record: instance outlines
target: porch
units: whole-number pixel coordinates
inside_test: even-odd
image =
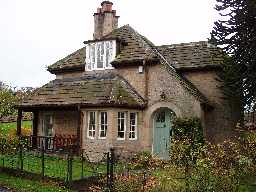
[[[17,136],[23,139],[26,144],[30,147],[34,149],[42,149],[50,151],[57,151],[66,150],[72,148],[77,150],[81,148],[81,131],[83,115],[79,107],[57,108],[48,107],[47,109],[45,108],[32,109],[26,108],[18,108],[17,129]],[[33,113],[31,136],[26,136],[22,135],[22,126],[21,128],[22,120],[22,116],[24,112],[32,112]]]

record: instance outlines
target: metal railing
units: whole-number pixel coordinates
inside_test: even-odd
[[[43,149],[46,151],[67,151],[71,149],[75,150],[78,149],[77,137],[73,135],[56,135],[54,136],[21,136],[20,138],[25,145],[31,149],[36,149],[40,150]]]

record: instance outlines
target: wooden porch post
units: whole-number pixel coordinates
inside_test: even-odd
[[[78,119],[77,134],[77,145],[80,150],[81,144],[81,110],[79,105],[78,108]]]
[[[20,109],[18,109],[17,125],[17,136],[21,136],[21,129],[22,115],[22,110]]]
[[[35,148],[36,148],[37,144],[38,129],[38,111],[34,111],[33,114],[33,124],[32,137],[33,135],[32,140],[32,147]]]

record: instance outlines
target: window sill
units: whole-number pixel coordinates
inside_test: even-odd
[[[106,140],[106,137],[100,137],[97,139],[102,140]]]
[[[125,141],[125,138],[117,138],[118,141]]]
[[[116,68],[110,67],[107,68],[102,68],[90,69],[86,69],[86,71],[99,71],[108,70],[112,70]]]
[[[89,137],[88,135],[87,139],[93,140],[97,139],[94,137]]]

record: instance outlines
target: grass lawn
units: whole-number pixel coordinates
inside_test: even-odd
[[[13,123],[0,123],[0,134],[3,133],[1,134],[6,135],[8,134],[10,130],[15,129],[16,129],[16,124],[17,126],[16,122],[11,122]],[[27,128],[31,128],[32,126],[32,121],[22,121],[22,127]]]
[[[66,156],[50,156],[45,153],[44,162],[45,167],[44,172],[45,176],[46,176],[63,180],[66,180],[67,177],[68,161]],[[80,157],[74,157],[72,164],[72,176],[73,180],[78,180],[84,177],[94,176],[100,174],[106,173],[106,162],[96,164],[90,163],[86,161],[83,161],[83,166]],[[40,152],[29,152],[31,153],[26,152],[23,156],[23,170],[27,172],[38,174],[42,174],[42,157]],[[20,169],[20,163],[18,154],[14,155],[0,155],[0,167],[10,168],[15,169]]]
[[[44,172],[46,176],[63,180],[66,180],[67,176],[67,170],[68,166],[67,155],[54,156],[45,154],[45,163],[44,161],[45,167]],[[72,172],[72,176],[73,180],[78,180],[83,177],[94,176],[100,174],[106,173],[106,162],[99,164],[94,164],[87,161],[82,162],[79,157],[74,157],[73,161]],[[23,170],[27,172],[38,174],[42,174],[42,158],[40,152],[24,152],[23,155]],[[16,154],[10,155],[0,155],[0,167],[10,168],[15,169],[19,169],[20,167],[19,156],[18,151]],[[11,123],[0,123],[0,134],[7,135],[12,129],[16,129],[16,122]],[[32,121],[22,121],[22,127],[28,128],[32,128]]]
[[[27,179],[22,178],[9,175],[10,174],[2,173],[1,171],[0,176],[0,186],[4,186],[12,189],[16,191],[23,192],[57,192],[55,191],[62,192],[71,192],[71,190],[69,190],[63,187],[58,186],[58,184],[53,182],[45,181],[39,181]]]

